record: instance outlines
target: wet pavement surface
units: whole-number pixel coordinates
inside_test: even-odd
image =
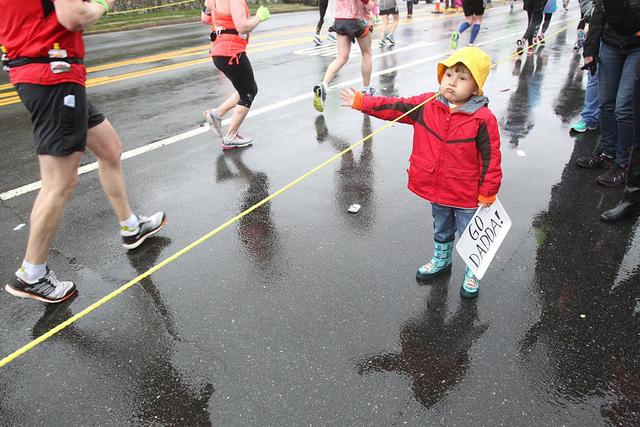
[[[432,240],[430,205],[405,189],[413,129],[399,124],[385,130],[257,209],[0,369],[0,425],[131,425],[222,426],[337,425],[567,426],[640,425],[639,298],[635,287],[640,279],[638,227],[632,220],[609,226],[598,221],[599,214],[617,204],[623,190],[599,187],[594,180],[601,171],[577,169],[576,159],[598,146],[597,131],[570,138],[569,127],[578,120],[587,80],[574,49],[575,24],[533,54],[507,60],[492,70],[484,88],[501,129],[504,178],[499,196],[514,224],[483,280],[477,301],[462,300],[458,294],[465,267],[457,254],[452,271],[427,284],[416,281],[415,270],[431,258]],[[274,16],[256,29],[249,52],[260,91],[241,132],[254,138],[254,147],[224,153],[211,132],[201,128],[201,111],[219,104],[233,89],[207,57],[207,26],[190,24],[86,37],[89,97],[118,129],[125,152],[192,131],[177,142],[123,161],[131,202],[136,213],[168,212],[168,226],[138,249],[127,253],[120,246],[117,223],[94,171],[82,174],[48,261],[59,277],[77,282],[79,293],[71,302],[51,306],[0,294],[0,353],[7,356],[385,124],[341,106],[337,90],[330,90],[324,115],[311,106],[311,91],[332,59],[330,45],[315,49],[310,41],[318,14],[307,12]],[[461,15],[431,15],[421,2],[412,21],[403,20],[396,33],[396,46],[374,47],[374,87],[383,95],[408,96],[437,89],[436,64],[449,53],[448,38],[462,20]],[[1,150],[0,194],[39,180],[28,114],[20,103],[0,105]],[[36,194],[35,190],[0,202],[1,270],[6,281],[21,262],[28,233],[28,216]],[[497,62],[511,54],[525,26],[526,13],[497,4],[487,15],[477,43]],[[361,86],[357,52],[332,83]],[[549,34],[579,20],[578,4],[571,4],[569,13],[556,13]],[[353,202],[363,206],[356,215],[346,211]],[[87,153],[83,165],[95,160]]]

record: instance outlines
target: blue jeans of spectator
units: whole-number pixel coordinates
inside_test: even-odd
[[[465,208],[458,208],[432,203],[432,210],[434,233],[434,240],[440,243],[444,243],[449,242],[455,239],[455,232],[458,231],[458,235],[461,236],[478,208],[467,209]]]
[[[634,128],[632,98],[634,82],[634,68],[636,63],[640,58],[640,46],[628,47],[613,46],[603,42],[600,51],[600,62],[598,71],[599,77],[599,96],[602,152],[616,159],[617,164],[629,164],[629,149],[632,145]]]
[[[600,115],[598,91],[598,71],[593,75],[587,71],[588,81],[585,93],[584,106],[581,115],[582,120],[589,128],[593,128],[597,127],[600,121]]]

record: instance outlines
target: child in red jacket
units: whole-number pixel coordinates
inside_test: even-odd
[[[417,279],[429,280],[441,273],[450,270],[456,229],[461,236],[479,205],[490,206],[495,200],[502,179],[501,165],[500,140],[496,118],[487,106],[489,101],[483,94],[482,87],[490,71],[490,57],[477,47],[465,47],[438,64],[438,78],[440,90],[436,97],[398,121],[414,126],[413,149],[410,160],[408,189],[432,203],[435,247],[432,260],[417,270]],[[343,88],[341,94],[342,104],[384,120],[393,120],[437,94],[428,93],[408,98],[376,97],[361,94],[352,88]],[[479,281],[467,266],[460,294],[467,298],[476,298],[479,290]]]

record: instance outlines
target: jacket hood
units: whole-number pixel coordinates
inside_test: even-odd
[[[481,108],[489,104],[489,99],[484,95],[474,95],[464,104],[458,107],[456,111],[466,112],[467,113],[472,114]],[[449,104],[445,97],[441,93],[437,95],[436,100],[440,102],[449,109]]]

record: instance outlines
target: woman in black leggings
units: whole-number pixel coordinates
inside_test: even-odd
[[[319,0],[319,9],[320,17],[317,25],[316,32],[314,39],[314,43],[318,46],[323,43],[320,37],[320,33],[323,25],[329,0]],[[334,34],[330,33],[329,32],[328,39],[335,42],[336,38]]]
[[[529,46],[527,50],[529,54],[533,54],[536,49],[532,46],[534,43],[534,38],[537,33],[543,18],[543,11],[546,1],[547,0],[524,0],[524,10],[527,11],[528,17],[528,26],[526,31],[522,38],[517,40],[517,50],[518,54],[522,54],[524,51],[525,42],[528,42]]]

